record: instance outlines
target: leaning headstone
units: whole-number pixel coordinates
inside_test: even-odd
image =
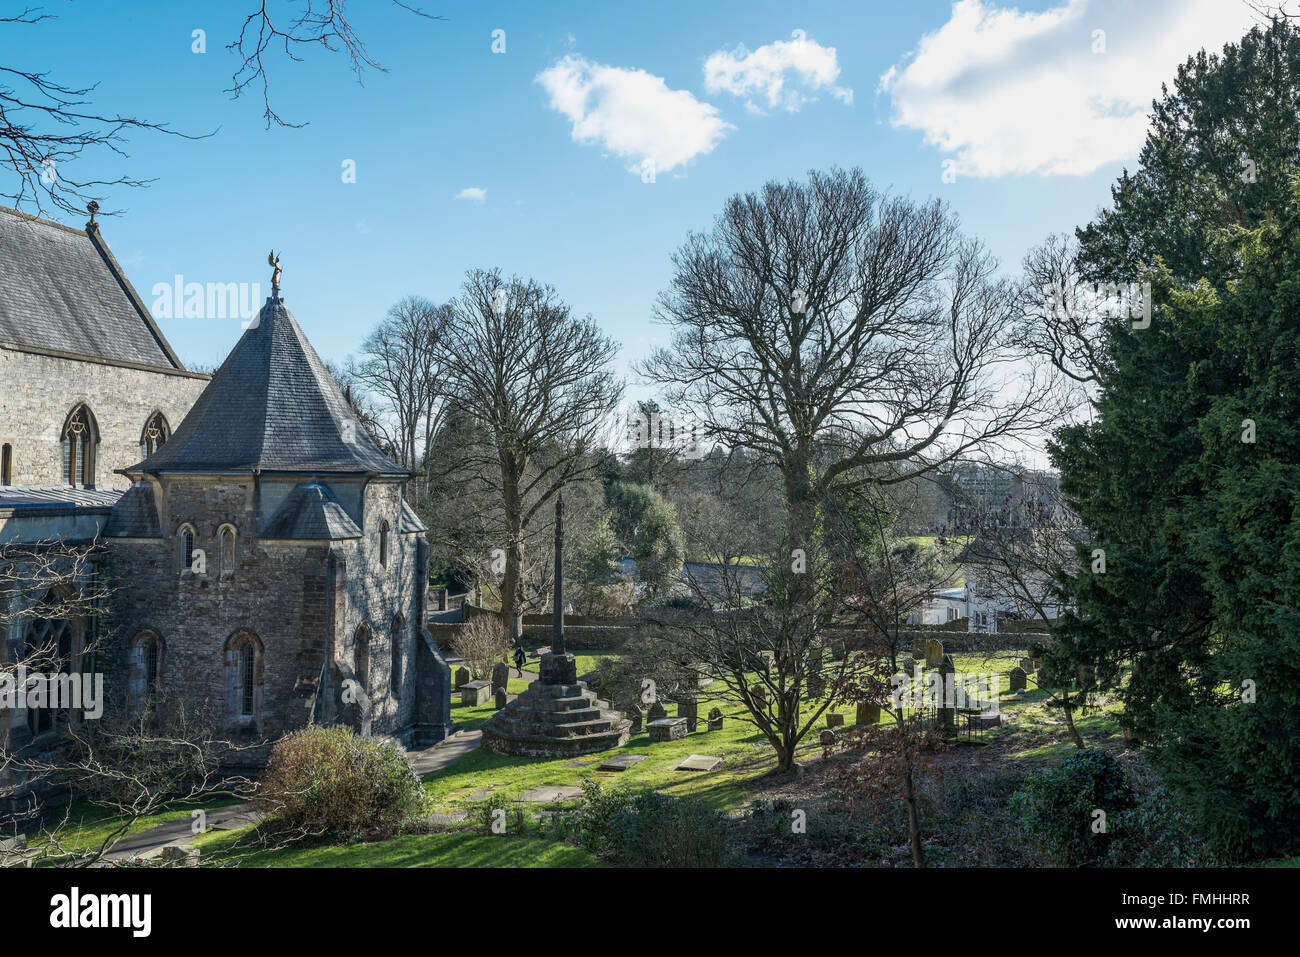
[[[495,706],[497,710],[505,708],[508,703],[508,694],[505,688],[504,687],[496,689],[495,693]]]
[[[939,667],[943,660],[944,656],[943,646],[941,642],[933,639],[926,641],[925,648],[926,667]]]
[[[454,686],[457,691],[473,678],[468,668],[462,666],[457,669],[455,673],[455,681]]]
[[[915,659],[910,655],[903,657],[901,665],[902,671],[908,678],[916,678],[916,670],[917,664]]]
[[[829,729],[821,731],[820,738],[820,744],[824,747],[829,747],[835,745],[837,738],[835,732]]]
[[[1024,691],[1027,687],[1027,675],[1026,670],[1021,667],[1015,667],[1010,671],[1009,690],[1014,691]]]
[[[668,713],[665,707],[660,701],[656,700],[651,705],[648,711],[647,718],[648,722],[652,722],[663,719],[668,717]]]
[[[508,689],[509,673],[509,665],[503,662],[495,664],[492,671],[491,682],[493,691],[504,690]]]
[[[694,733],[698,726],[698,705],[695,699],[690,697],[683,697],[677,701],[677,717],[687,719],[687,732]]]
[[[663,718],[649,722],[647,726],[650,742],[663,742],[681,739],[687,734],[686,719],[682,718]]]
[[[761,708],[766,708],[767,701],[766,696],[766,690],[764,686],[760,685],[755,685],[750,688],[750,692],[756,705]]]
[[[879,705],[868,702],[859,702],[856,709],[855,723],[859,725],[866,724],[874,724],[879,722],[880,718],[880,709]]]
[[[708,730],[713,731],[722,730],[724,721],[723,714],[718,707],[713,707],[708,714]]]
[[[642,728],[643,716],[643,712],[639,705],[633,701],[624,711],[626,717],[632,721],[631,733],[635,734],[640,732]]]
[[[844,715],[832,712],[827,714],[827,726],[830,728],[844,726]]]

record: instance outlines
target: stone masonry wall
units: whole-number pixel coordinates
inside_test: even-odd
[[[209,379],[193,373],[174,374],[0,349],[0,443],[13,445],[13,485],[56,485],[64,483],[61,431],[68,416],[78,404],[84,403],[91,409],[99,429],[100,442],[96,450],[95,479],[98,488],[125,488],[130,482],[113,470],[137,464],[142,458],[140,442],[145,423],[154,410],[161,411],[172,429],[177,428]]]
[[[316,713],[323,721],[342,720],[363,730],[405,739],[416,714],[416,659],[424,614],[418,533],[400,535],[400,485],[372,482],[364,492],[363,539],[331,543],[258,541],[252,476],[242,481],[174,477],[168,480],[164,494],[164,540],[112,540],[110,568],[123,587],[115,600],[114,629],[115,650],[106,685],[123,702],[129,686],[129,647],[141,628],[155,631],[165,642],[163,678],[167,698],[181,694],[190,706],[204,708],[224,724],[228,712],[225,649],[230,636],[243,629],[259,637],[263,650],[258,738],[273,738],[306,725]],[[344,681],[356,678],[354,670],[357,632],[362,623],[370,628],[368,680],[364,713],[339,703]],[[197,528],[196,547],[206,552],[207,574],[181,573],[176,533],[183,522]],[[217,530],[226,522],[237,528],[236,565],[230,575],[220,575]],[[390,688],[394,636],[402,648],[401,684],[396,693]],[[379,561],[380,531],[386,519],[390,528],[388,567]],[[254,765],[265,758],[265,749],[248,755]],[[394,634],[393,623],[399,615],[403,626]]]

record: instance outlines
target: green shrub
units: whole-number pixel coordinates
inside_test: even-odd
[[[479,805],[476,811],[476,821],[483,834],[496,835],[511,833],[522,833],[525,823],[523,811],[506,798],[503,793],[498,792],[491,795]]]
[[[1093,749],[1075,751],[1059,765],[1042,773],[1027,775],[1024,788],[1013,797],[1013,808],[1022,814],[1027,828],[1057,861],[1068,866],[1096,865],[1105,862],[1114,826],[1135,803],[1133,788],[1124,770],[1110,754]],[[1097,810],[1105,813],[1105,831],[1094,830],[1098,825]]]
[[[716,867],[722,864],[726,852],[727,820],[723,814],[694,799],[670,797],[648,789],[636,795],[628,806],[614,813],[609,823],[610,846],[616,856],[626,864],[639,867]]]
[[[374,834],[389,836],[412,824],[427,811],[427,797],[422,785],[399,748],[341,727],[312,727],[286,736],[274,746],[254,803],[268,816],[268,824],[277,831],[305,838],[331,835]]]
[[[606,788],[590,778],[584,778],[581,783],[584,794],[577,808],[553,819],[552,836],[578,844],[596,854],[607,854],[610,850],[610,830],[613,819],[632,805],[632,794],[624,787],[618,786]]]
[[[1203,829],[1193,815],[1180,805],[1163,785],[1158,783],[1141,792],[1136,804],[1131,810],[1119,812],[1111,821],[1109,828],[1111,839],[1107,862],[1110,866],[1131,867],[1196,867],[1217,866],[1220,862],[1207,843]]]
[[[590,778],[582,782],[584,795],[577,808],[552,819],[548,832],[551,837],[576,843],[594,853],[632,866],[645,867],[708,867],[720,865],[726,852],[727,821],[724,815],[693,799],[671,797],[652,790],[633,793],[620,786],[605,788]]]

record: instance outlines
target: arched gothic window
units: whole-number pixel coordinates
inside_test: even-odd
[[[170,429],[166,419],[161,412],[157,410],[148,419],[144,427],[141,438],[141,451],[144,457],[152,456],[170,437]]]
[[[29,676],[71,675],[73,653],[71,625],[67,620],[37,620],[28,625],[24,639],[25,651],[24,660]],[[56,702],[47,700],[46,706],[30,707],[30,696],[26,717],[28,730],[34,735],[50,730],[56,718],[61,723],[67,722],[69,716],[67,708],[55,708]],[[54,689],[47,687],[46,695],[52,693]]]
[[[135,712],[152,711],[156,706],[163,688],[163,675],[165,647],[161,637],[151,630],[142,630],[132,640],[130,656],[129,693],[132,708]]]
[[[95,451],[99,438],[94,416],[84,404],[75,408],[66,421],[62,435],[64,462],[64,477],[68,485],[80,487],[94,487]]]
[[[401,614],[394,616],[391,628],[391,661],[390,690],[395,695],[400,694],[402,684],[404,640],[405,636],[405,623]]]
[[[236,557],[236,530],[232,525],[226,524],[219,529],[219,566],[220,574],[224,576],[233,574]]]
[[[192,569],[194,563],[196,543],[196,531],[192,525],[185,523],[180,526],[177,535],[177,545],[179,569],[181,574]]]
[[[385,520],[382,524],[380,534],[379,557],[381,567],[387,567],[388,563],[390,528],[390,524]]]
[[[370,630],[367,625],[363,624],[357,627],[354,640],[353,657],[353,671],[361,688],[368,696],[370,692],[369,679],[369,660]]]
[[[238,631],[228,639],[225,652],[225,663],[227,678],[227,708],[229,723],[232,727],[256,730],[259,724],[262,701],[263,669],[263,647],[259,637],[247,631]]]

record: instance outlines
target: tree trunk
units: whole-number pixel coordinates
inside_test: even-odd
[[[501,613],[505,625],[507,638],[514,643],[520,643],[523,634],[522,617],[522,570],[524,553],[523,530],[523,506],[519,490],[520,472],[508,458],[503,458],[502,465],[503,502],[506,522],[505,565],[501,586]]]
[[[1068,730],[1073,743],[1079,749],[1085,749],[1086,745],[1083,738],[1076,728],[1073,719],[1073,709],[1070,702],[1070,698],[1068,690],[1063,693],[1063,710]]]
[[[923,847],[921,839],[919,817],[913,772],[909,756],[907,769],[905,773],[905,795],[908,817],[909,834],[914,868],[924,868],[925,864]]]

